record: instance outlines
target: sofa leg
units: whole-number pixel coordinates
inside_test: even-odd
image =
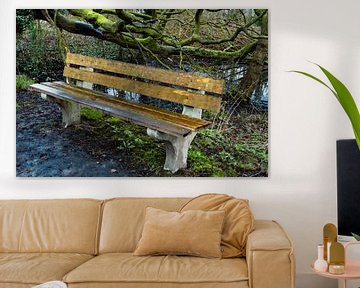
[[[165,141],[166,149],[166,158],[164,166],[164,170],[168,170],[174,173],[180,169],[186,168],[187,164],[187,160],[188,150],[192,141],[196,135],[196,132],[192,132],[184,137],[180,136],[175,136],[171,135],[148,128],[147,133],[149,136],[159,140]]]

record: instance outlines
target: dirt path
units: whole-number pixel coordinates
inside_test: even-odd
[[[57,177],[61,176],[70,177],[113,177],[130,176],[134,171],[128,171],[118,155],[114,154],[110,151],[116,151],[114,141],[109,141],[100,135],[95,133],[91,126],[87,126],[86,121],[81,124],[81,129],[75,126],[64,129],[61,124],[61,113],[56,104],[42,99],[37,95],[24,91],[18,91],[17,96],[16,133],[16,168],[17,176],[24,177]]]

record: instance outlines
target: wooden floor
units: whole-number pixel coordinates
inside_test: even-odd
[[[30,86],[32,90],[66,101],[71,101],[100,110],[106,113],[114,115],[139,125],[157,130],[166,133],[177,136],[183,136],[207,126],[211,123],[202,119],[194,118],[178,113],[165,110],[152,106],[138,103],[130,102],[120,98],[112,97],[107,94],[78,87],[62,82],[45,82],[40,84],[34,84]]]

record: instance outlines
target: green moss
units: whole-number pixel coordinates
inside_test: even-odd
[[[36,83],[33,80],[24,75],[16,75],[16,89],[24,90],[28,88],[30,85]]]
[[[81,109],[81,116],[89,120],[98,120],[102,118],[103,118],[103,113],[101,111],[85,107]]]
[[[109,116],[106,120],[106,122],[111,123],[109,124],[114,124],[123,122],[123,120],[117,117],[113,116]]]
[[[99,26],[103,28],[107,31],[114,33],[117,31],[118,25],[116,22],[110,20],[106,17],[96,12],[91,9],[72,9],[71,12],[72,14],[80,17],[84,19],[89,22]]]

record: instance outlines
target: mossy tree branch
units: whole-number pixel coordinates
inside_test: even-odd
[[[193,11],[171,9],[173,10],[127,10],[119,9],[115,10],[109,9],[100,10],[82,9],[70,9],[70,10],[58,12],[56,19],[56,25],[60,28],[72,33],[87,35],[112,42],[126,48],[139,49],[139,43],[141,43],[141,47],[155,54],[172,55],[178,55],[185,53],[190,56],[208,58],[222,60],[230,60],[243,59],[254,51],[259,40],[255,38],[249,41],[245,33],[249,33],[248,29],[261,22],[261,19],[267,14],[267,10],[262,11],[245,23],[237,23],[240,21],[233,21],[231,27],[232,33],[229,37],[223,33],[214,34],[209,40],[209,35],[204,35],[203,31],[215,30],[207,24],[213,13],[227,13],[222,10],[211,10],[211,11],[200,9]],[[190,20],[193,26],[189,36],[186,31],[181,29],[177,31],[172,28],[174,24],[169,24],[174,17],[180,17],[185,22]],[[55,15],[54,10],[47,10],[50,16]],[[220,14],[223,19],[227,14]],[[241,41],[239,39],[240,35],[244,35]],[[192,20],[187,17],[192,14]],[[220,31],[227,31],[225,28]],[[218,16],[214,19],[220,19]]]

